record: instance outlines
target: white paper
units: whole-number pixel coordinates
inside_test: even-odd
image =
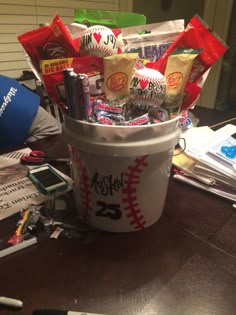
[[[207,126],[191,128],[182,134],[181,137],[185,139],[185,146],[183,140],[179,143],[183,150],[185,148],[185,153],[196,159],[200,162],[214,169],[231,178],[236,179],[236,171],[230,165],[228,166],[218,161],[208,154],[209,150],[216,144],[223,139],[225,139],[229,136],[236,131],[236,126],[229,124],[221,128],[216,131],[214,131]]]
[[[23,154],[27,154],[32,150],[28,149],[21,150],[12,152],[7,155],[1,155],[0,158],[1,167],[0,170],[0,221],[22,210],[32,204],[35,205],[41,204],[49,198],[49,196],[42,194],[38,189],[27,176],[29,170],[32,166],[30,167],[19,163],[20,158]],[[63,173],[58,170],[54,168],[58,173],[68,181],[69,185],[67,191],[71,190],[72,186],[72,179]],[[19,153],[19,155],[14,154],[14,152]],[[15,157],[20,156],[17,158]]]
[[[190,129],[187,130],[181,134],[181,138],[185,138],[185,143],[181,139],[179,143],[181,147],[185,152],[186,153],[194,158],[198,159],[202,157],[206,150],[206,147],[209,143],[214,135],[214,131],[207,126],[202,126],[204,127],[194,127]]]
[[[178,174],[176,174],[172,177],[175,179],[188,184],[197,188],[199,188],[206,191],[214,194],[224,198],[235,202],[236,200],[236,194],[227,192],[223,190],[217,189],[219,188],[214,188],[214,186],[204,185],[204,184],[197,181],[188,177],[183,176]]]
[[[0,166],[1,168],[7,166],[12,165],[18,163],[16,162],[20,163],[20,159],[22,156],[29,155],[31,151],[31,149],[29,148],[25,148],[23,149],[10,152],[0,155]]]

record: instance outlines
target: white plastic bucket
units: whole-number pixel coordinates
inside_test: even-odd
[[[91,225],[101,230],[117,232],[125,232],[141,230],[155,223],[161,215],[164,207],[174,147],[178,143],[180,132],[178,125],[179,117],[159,124],[139,126],[113,126],[93,124],[76,120],[66,116],[63,125],[63,136],[69,145],[74,179],[74,195],[77,209],[81,218]]]

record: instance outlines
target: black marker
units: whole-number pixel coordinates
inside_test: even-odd
[[[11,298],[6,297],[2,297],[1,295],[0,300],[0,304],[8,307],[17,308],[15,309],[20,308],[24,307],[23,306],[23,302],[19,300]]]

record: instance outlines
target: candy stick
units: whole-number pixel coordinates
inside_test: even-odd
[[[74,106],[73,111],[73,118],[80,120],[84,120],[85,114],[84,115],[84,110],[83,91],[82,82],[79,75],[77,73],[72,79],[71,83],[72,91],[72,96]]]
[[[72,85],[71,80],[72,82],[72,76],[76,75],[75,74],[73,70],[75,70],[72,68],[68,68],[63,70],[64,80],[65,90],[67,106],[68,107],[67,112],[70,117],[73,117],[74,115],[74,106],[72,94]]]
[[[81,76],[83,92],[83,98],[85,110],[85,120],[87,120],[88,121],[91,114],[91,108],[90,97],[89,80],[88,75],[84,74],[81,75]]]

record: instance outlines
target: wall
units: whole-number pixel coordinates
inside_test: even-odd
[[[151,0],[145,1],[137,0],[133,0],[133,11],[137,13],[143,13],[147,18],[147,23],[153,23],[170,20],[179,19],[184,19],[186,24],[192,16],[197,13],[201,16],[203,12],[205,0],[191,1],[191,6],[189,4],[190,2],[185,0]]]
[[[118,0],[88,0],[86,1],[72,0],[0,0],[0,74],[15,78],[21,77],[23,70],[29,70],[29,67],[26,61],[24,51],[17,39],[18,35],[32,29],[37,28],[40,23],[50,23],[55,15],[59,14],[65,24],[73,23],[74,8],[98,9],[105,10],[114,10],[116,11],[125,9],[125,5],[124,1]]]
[[[216,109],[236,109],[236,88],[235,90],[236,82],[236,42],[235,38],[236,22],[236,4],[234,0],[232,9],[230,22],[228,35],[226,41],[229,47],[229,48],[225,55],[223,59],[220,79],[219,83],[220,89],[218,89],[216,100]]]

